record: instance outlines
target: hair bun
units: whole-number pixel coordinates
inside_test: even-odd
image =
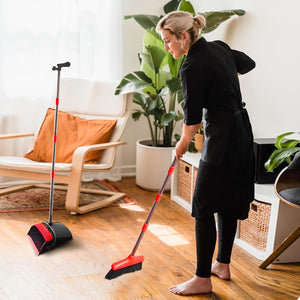
[[[197,15],[193,17],[194,21],[194,22],[197,26],[197,27],[201,29],[206,25],[206,21],[204,17],[201,15]]]

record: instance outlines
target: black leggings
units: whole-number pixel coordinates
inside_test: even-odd
[[[201,218],[196,218],[195,228],[196,238],[197,259],[197,263],[196,276],[203,277],[207,278],[211,276],[211,271],[212,259],[215,247],[216,241],[216,226],[213,212],[205,217]],[[218,214],[218,248],[217,261],[221,263],[230,263],[231,254],[235,235],[237,226],[237,219],[225,214]]]

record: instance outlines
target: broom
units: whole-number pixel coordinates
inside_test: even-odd
[[[137,250],[145,232],[147,229],[155,209],[162,196],[164,190],[170,176],[174,171],[177,160],[176,155],[168,171],[168,173],[163,183],[161,188],[157,194],[157,195],[151,209],[145,222],[143,226],[139,236],[131,253],[128,257],[120,261],[113,263],[109,272],[106,274],[105,279],[111,280],[120,276],[127,273],[131,273],[142,269],[142,263],[144,260],[144,256],[134,256]]]

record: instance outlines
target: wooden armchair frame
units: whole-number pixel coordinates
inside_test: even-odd
[[[114,116],[110,116],[118,119],[117,125],[110,142],[101,144],[88,145],[79,147],[75,150],[71,164],[55,163],[55,189],[61,189],[67,191],[65,206],[68,211],[73,214],[83,214],[108,205],[125,197],[125,193],[91,189],[85,189],[81,188],[81,183],[83,172],[107,172],[113,167],[116,154],[116,147],[126,144],[126,142],[120,140],[122,134],[124,130],[131,111],[132,98],[132,94],[114,97],[122,97],[124,102],[121,109],[122,113]],[[29,160],[24,164],[14,162],[14,157],[0,157],[0,176],[18,178],[29,180],[41,181],[41,184],[29,184],[21,185],[0,189],[0,195],[2,195],[34,187],[50,187],[44,184],[51,182],[51,163],[34,162]],[[79,205],[79,200],[80,192],[103,195],[107,196],[105,199],[85,205]],[[87,153],[95,150],[105,150],[98,164],[84,164]],[[82,84],[90,84],[86,80],[72,79],[62,79],[62,88],[64,83],[70,87]],[[10,134],[0,135],[0,139],[17,138],[35,136],[35,133],[23,133],[21,134]],[[109,83],[110,93],[114,92],[115,83]],[[104,116],[98,118],[108,118],[107,111]],[[66,95],[65,93],[61,99],[65,100]],[[61,186],[56,184],[63,184],[67,186]],[[6,158],[9,158],[9,162],[5,161]],[[105,94],[111,94],[106,91]],[[85,117],[88,114],[84,112]],[[27,160],[22,157],[21,160]],[[113,101],[111,98],[109,101]],[[95,95],[94,91],[92,94]]]

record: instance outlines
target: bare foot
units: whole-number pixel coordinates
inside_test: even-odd
[[[194,275],[194,277],[188,281],[185,282],[171,287],[170,290],[172,293],[181,295],[185,295],[202,294],[209,293],[213,290],[212,289],[211,279],[209,278],[197,277],[199,276]]]
[[[213,264],[212,263],[211,273],[217,276],[221,279],[225,280],[229,280],[230,278],[230,273],[229,264],[221,263],[217,261]]]

